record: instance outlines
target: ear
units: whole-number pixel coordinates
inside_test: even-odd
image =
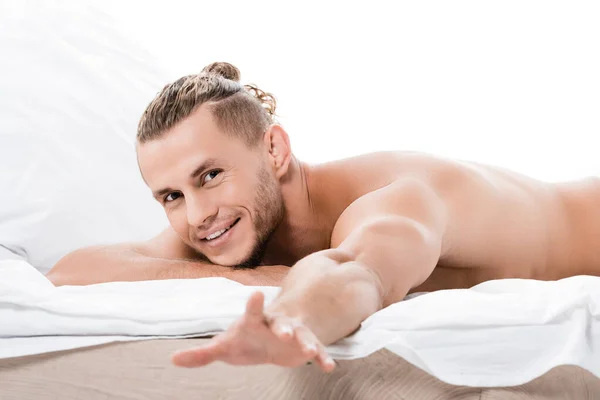
[[[279,179],[287,173],[292,154],[288,134],[280,125],[274,124],[268,128],[264,135],[264,145],[268,152],[268,160],[274,171],[276,177]]]

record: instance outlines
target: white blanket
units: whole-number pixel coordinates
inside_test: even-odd
[[[365,320],[358,332],[328,348],[333,358],[344,359],[364,357],[384,347],[445,382],[457,385],[482,386],[507,386],[525,383],[558,365],[571,364],[580,366],[600,376],[600,277],[579,276],[554,282],[519,280],[501,280],[488,282],[467,290],[453,290],[430,293],[392,305]],[[243,313],[246,300],[254,290],[263,290],[268,303],[280,289],[273,287],[248,287],[223,278],[214,278],[101,284],[84,287],[54,287],[46,278],[23,260],[0,261],[0,357],[12,357],[86,346],[115,341],[138,340],[162,337],[202,336],[222,331]]]

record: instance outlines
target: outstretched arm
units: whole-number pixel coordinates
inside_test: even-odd
[[[359,198],[344,211],[336,225],[332,237],[332,248],[312,254],[298,262],[283,281],[282,292],[263,312],[261,300],[255,296],[250,301],[251,315],[246,315],[226,332],[201,348],[180,353],[175,356],[174,363],[184,366],[199,366],[218,360],[234,363],[256,364],[267,363],[290,366],[299,365],[314,357],[326,372],[334,367],[323,348],[355,331],[363,320],[380,309],[404,298],[410,289],[424,282],[434,269],[440,257],[446,221],[445,206],[431,188],[419,181],[412,179],[396,182]],[[266,341],[253,347],[256,351],[242,361],[231,355],[244,354],[248,344],[246,338],[253,336],[252,332]],[[282,342],[287,344],[287,351],[281,351]],[[262,325],[254,316],[262,314]]]

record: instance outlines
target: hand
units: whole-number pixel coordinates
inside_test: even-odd
[[[245,314],[226,331],[215,337],[207,344],[197,348],[178,352],[172,358],[173,364],[184,367],[200,367],[216,361],[221,361],[234,365],[248,365],[269,363],[286,367],[297,367],[314,359],[324,372],[331,372],[335,367],[335,362],[326,352],[325,348],[312,332],[298,320],[284,315],[268,315],[264,309],[264,294],[256,291],[248,300]]]

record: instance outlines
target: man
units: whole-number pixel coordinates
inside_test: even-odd
[[[313,359],[327,372],[335,366],[323,347],[354,332],[366,317],[414,292],[469,287],[490,279],[515,278],[554,280],[574,275],[600,273],[600,184],[596,178],[561,184],[547,184],[508,171],[472,163],[452,161],[416,153],[381,152],[318,165],[308,165],[294,158],[286,131],[273,121],[275,99],[256,88],[239,84],[239,71],[228,63],[214,63],[197,75],[184,77],[164,88],[150,104],[139,123],[137,153],[142,177],[163,206],[171,227],[149,242],[82,249],[63,257],[47,276],[56,284],[84,284],[108,281],[223,276],[248,284],[282,285],[280,295],[264,309],[262,293],[257,292],[248,300],[246,315],[206,346],[176,354],[173,361],[180,366],[201,366],[216,360],[237,364],[271,363],[294,367]]]

